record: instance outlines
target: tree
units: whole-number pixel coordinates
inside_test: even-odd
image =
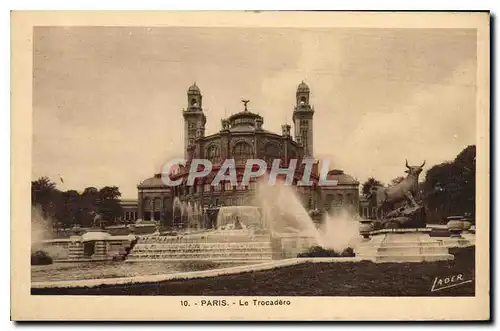
[[[113,221],[122,214],[122,209],[120,203],[121,194],[117,186],[107,186],[100,189],[93,187],[87,187],[81,194],[75,190],[70,190],[63,192],[59,191],[54,183],[47,177],[42,177],[37,180],[32,182],[32,206],[40,205],[43,218],[50,218],[61,226],[70,227],[76,224],[86,227],[91,226],[96,213],[100,214],[104,221],[110,222]]]
[[[43,204],[48,201],[51,197],[56,191],[56,187],[55,183],[51,182],[48,177],[42,177],[37,180],[32,182],[32,204],[34,205],[39,204]]]
[[[476,151],[475,146],[468,146],[451,162],[445,162],[434,166],[428,170],[423,187],[426,197],[426,205],[433,221],[443,221],[447,216],[456,215],[463,215],[467,213],[475,214],[475,155]]]
[[[104,221],[110,223],[114,223],[115,219],[122,215],[122,208],[120,204],[120,200],[121,194],[117,186],[107,186],[99,190],[99,212],[102,216]]]
[[[372,190],[373,187],[382,187],[384,186],[382,182],[379,181],[372,177],[369,177],[367,181],[363,183],[362,188],[362,194],[366,196],[370,194]]]
[[[91,226],[96,212],[98,211],[99,199],[99,190],[94,187],[86,187],[81,195],[81,204],[80,206],[81,210],[80,221],[82,226]]]
[[[51,181],[48,177],[42,177],[35,181],[32,181],[31,186],[31,197],[33,206],[40,205],[42,212],[42,216],[45,217],[49,216],[51,217],[55,215],[57,209],[56,202],[60,193],[57,189],[55,183]]]
[[[79,193],[75,190],[69,190],[62,193],[63,208],[62,209],[64,217],[57,217],[62,223],[65,227],[69,227],[75,224],[80,224],[77,220],[79,217],[79,211],[81,207],[81,198]]]

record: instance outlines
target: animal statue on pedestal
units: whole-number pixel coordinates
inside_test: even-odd
[[[418,193],[418,186],[419,176],[422,171],[425,164],[425,160],[420,166],[409,166],[406,160],[406,169],[407,176],[401,182],[389,187],[376,187],[372,193],[375,194],[377,209],[377,219],[385,223],[389,222],[403,224],[408,221],[408,222],[417,215],[417,211],[422,211],[422,207],[415,199]]]
[[[420,207],[414,199],[417,193],[419,176],[422,171],[425,164],[425,160],[420,166],[409,166],[406,159],[406,163],[407,171],[406,169],[407,176],[402,181],[395,185],[385,188],[378,188],[376,191],[377,213],[380,216],[385,211],[396,203],[406,200],[408,202],[414,207]]]

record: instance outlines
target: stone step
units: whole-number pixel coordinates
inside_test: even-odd
[[[247,248],[260,247],[267,247],[271,246],[271,242],[265,243],[258,243],[236,244],[163,244],[165,243],[159,244],[138,244],[134,247],[145,247],[149,248],[158,247],[180,247],[178,248],[186,247],[190,247],[213,248],[218,248],[216,247],[223,248],[242,248],[249,247]]]
[[[454,256],[451,254],[426,254],[422,255],[376,255],[374,256],[370,255],[364,256],[366,255],[358,255],[356,256],[364,260],[370,260],[377,263],[393,263],[416,262],[430,262],[448,260],[453,260]]]
[[[181,252],[183,251],[176,252],[172,252],[152,251],[143,251],[139,252],[133,252],[129,255],[145,255],[149,254],[174,255],[186,254],[201,255],[241,255],[243,256],[259,254],[271,254],[272,252],[273,251],[255,252],[242,252],[220,251],[215,251],[193,252]]]
[[[134,252],[128,255],[131,256],[160,255],[170,255],[174,256],[179,255],[209,255],[213,256],[218,255],[225,256],[230,255],[237,256],[241,256],[264,255],[270,255],[274,253],[272,251],[256,252],[228,252],[224,251],[194,252],[161,252],[155,251],[157,252]]]
[[[231,243],[260,242],[264,242],[269,241],[269,237],[251,237],[245,236],[247,237],[222,237],[206,238],[200,239],[202,238],[176,239],[156,239],[158,238],[139,239],[138,244],[146,243],[182,243],[180,244],[189,243]]]
[[[135,254],[136,253],[129,255],[129,258],[140,257],[164,256],[177,257],[175,256],[192,257],[196,256],[205,257],[223,257],[227,256],[236,257],[248,258],[258,256],[269,256],[273,255],[271,253],[267,254],[232,254],[202,253],[198,254],[194,253],[190,253],[168,254],[163,254],[147,253]]]
[[[271,258],[266,257],[259,259],[235,258],[229,258],[157,258],[147,259],[143,258],[137,259],[132,258],[125,261],[128,262],[135,262],[156,261],[169,262],[190,261],[200,261],[223,262],[242,262],[255,264],[273,261]]]
[[[361,244],[360,246],[369,245],[374,246],[372,245],[377,244],[381,246],[390,247],[395,247],[416,246],[440,246],[442,242],[435,240],[431,240],[433,241],[399,241],[401,242],[395,241],[385,241],[377,243],[375,242],[366,242]]]
[[[248,250],[260,250],[271,249],[272,247],[270,244],[269,246],[249,247],[168,247],[170,246],[162,247],[138,247],[133,249],[136,250],[166,250],[170,251],[185,250],[204,250],[202,251],[209,250],[236,250],[234,251],[243,250],[241,251]]]
[[[443,254],[448,254],[448,248],[441,246],[434,247],[424,246],[422,247],[370,247],[358,248],[355,250],[357,254],[378,255],[382,254],[395,255],[407,255]]]
[[[373,248],[396,249],[415,248],[420,248],[424,249],[431,248],[441,248],[446,249],[445,245],[441,243],[435,243],[432,245],[420,245],[416,244],[412,245],[359,245],[356,247],[365,249],[364,248],[368,249]]]
[[[435,241],[431,242],[400,242],[402,243],[386,242],[380,243],[368,242],[362,243],[357,246],[361,247],[375,247],[373,246],[381,247],[438,247],[443,246],[443,245],[441,241]]]
[[[457,247],[466,247],[475,245],[475,240],[471,241],[472,240],[463,239],[459,239],[447,238],[440,241],[442,246],[450,248]]]

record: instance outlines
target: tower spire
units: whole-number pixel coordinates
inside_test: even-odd
[[[294,126],[295,138],[298,143],[304,147],[304,156],[313,156],[313,117],[314,111],[310,103],[310,89],[303,79],[298,86],[296,92],[296,106],[294,107],[293,118],[292,118]]]
[[[206,119],[202,106],[202,95],[200,89],[195,82],[187,89],[187,110],[183,112],[184,122],[185,122],[184,129],[184,146],[185,158],[188,159],[188,152],[189,148],[195,144],[196,139],[204,136],[205,129]]]

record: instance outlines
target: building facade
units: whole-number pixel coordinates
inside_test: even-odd
[[[310,102],[310,89],[303,81],[297,87],[295,105],[292,111],[294,136],[291,132],[291,125],[285,123],[281,127],[281,133],[270,132],[264,128],[264,118],[248,109],[248,100],[243,100],[244,107],[241,111],[221,120],[221,126],[218,132],[206,136],[205,129],[207,119],[203,107],[203,98],[200,88],[194,83],[187,91],[187,107],[181,111],[184,121],[184,156],[188,163],[174,174],[170,175],[172,180],[181,180],[181,185],[172,187],[165,186],[160,173],[148,178],[138,185],[137,218],[145,220],[157,220],[168,226],[174,223],[173,209],[174,201],[199,207],[203,210],[217,206],[235,206],[252,205],[257,191],[258,183],[255,178],[247,185],[241,185],[247,159],[261,159],[266,161],[269,171],[274,160],[280,159],[280,168],[288,168],[291,159],[298,159],[297,168],[294,174],[293,181],[298,196],[307,210],[320,209],[328,211],[339,205],[349,205],[352,209],[359,210],[358,182],[348,175],[339,170],[329,171],[328,179],[338,181],[338,185],[328,186],[318,186],[319,173],[316,161],[311,176],[312,186],[295,186],[302,179],[304,167],[301,163],[304,158],[314,158],[313,124],[314,108]],[[204,178],[197,178],[193,185],[187,183],[188,171],[193,158],[210,160],[212,164],[212,172]],[[229,182],[222,182],[218,185],[212,185],[212,181],[226,159],[234,159],[238,182],[236,186]]]
[[[118,219],[119,223],[124,223],[126,224],[135,222],[139,218],[137,204],[138,201],[134,199],[120,199],[120,204],[122,208],[122,216]]]
[[[364,196],[360,196],[359,209],[359,213],[363,218],[368,219],[376,219],[377,217],[377,206],[376,197],[374,196],[368,197]]]
[[[320,191],[322,204],[320,209],[331,211],[329,212],[334,212],[345,209],[352,213],[358,212],[360,200],[359,193],[359,182],[349,175],[344,173],[344,171],[335,169],[328,172],[327,179],[332,181],[336,181],[338,185],[322,186]]]

